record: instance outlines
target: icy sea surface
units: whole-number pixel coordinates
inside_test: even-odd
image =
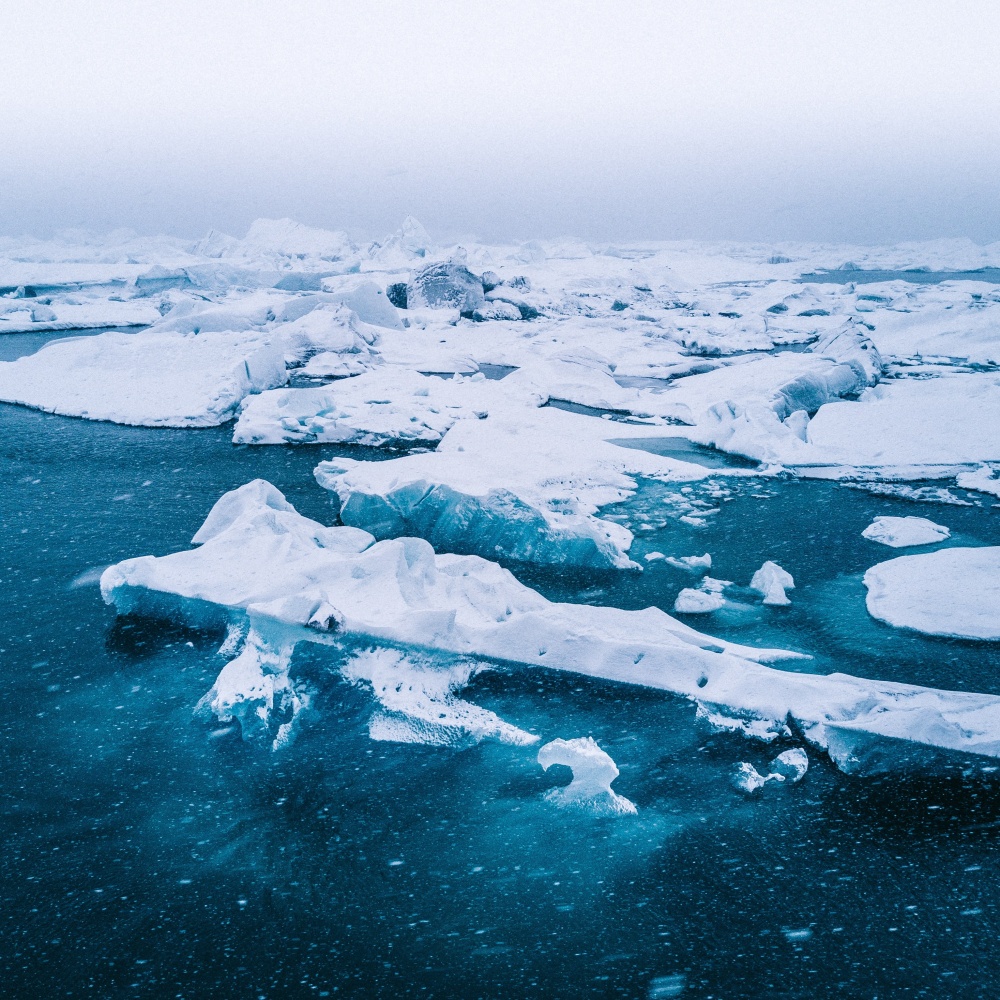
[[[435,996],[440,997],[989,997],[1000,992],[1000,782],[989,767],[941,776],[847,777],[814,753],[804,781],[747,799],[730,785],[734,765],[747,760],[763,771],[778,750],[704,728],[692,705],[656,692],[541,671],[497,670],[481,673],[464,696],[547,740],[593,736],[622,770],[614,789],[637,805],[637,815],[608,817],[553,806],[543,793],[571,778],[564,767],[541,771],[533,749],[486,742],[462,749],[371,741],[371,698],[339,677],[336,650],[302,644],[294,668],[314,686],[310,714],[291,749],[269,753],[191,715],[220,669],[220,635],[113,616],[95,585],[100,567],[132,555],[182,549],[219,495],[258,476],[271,481],[304,515],[330,521],[330,497],[310,476],[316,461],[339,453],[333,446],[233,448],[230,428],[178,431],[115,427],[3,406],[0,410],[3,621],[0,656],[7,687],[0,711],[3,813],[0,888],[0,972],[4,996],[197,997]],[[718,512],[698,529],[679,521],[676,490],[650,485],[612,513],[638,532],[632,556],[713,554],[712,576],[745,584],[764,559],[774,559],[796,576],[791,608],[731,607],[690,623],[727,638],[813,653],[803,666],[1000,694],[1000,656],[995,645],[928,639],[891,630],[866,616],[861,575],[869,565],[897,554],[860,537],[876,514],[918,514],[952,528],[951,544],[999,544],[998,513],[981,496],[974,506],[919,504],[831,483],[719,478]],[[671,606],[678,590],[697,579],[654,559],[642,575],[534,570],[517,575],[551,597],[628,607]]]

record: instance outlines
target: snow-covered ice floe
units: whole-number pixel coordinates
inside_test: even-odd
[[[549,362],[542,371],[525,369],[494,383],[481,378],[413,381],[378,370],[365,385],[329,388],[331,403],[352,407],[352,425],[374,435],[380,409],[387,405],[400,435],[408,422],[415,432],[430,409],[436,427],[452,422],[435,451],[382,462],[337,458],[321,463],[315,471],[318,482],[338,495],[343,522],[366,529],[379,538],[415,535],[428,539],[439,549],[518,561],[626,568],[636,567],[626,554],[633,538],[626,528],[597,516],[599,507],[625,499],[636,489],[636,476],[678,481],[703,479],[709,472],[703,467],[626,445],[663,434],[661,424],[611,422],[541,404],[560,378],[565,391],[624,393],[605,372],[595,386],[593,367],[576,361]],[[391,399],[394,383],[409,390],[398,412],[380,400]],[[267,401],[247,404],[251,415],[270,405]]]
[[[1000,497],[1000,466],[994,467],[984,464],[974,471],[960,473],[956,478],[957,485],[963,488],[989,494]]]
[[[273,733],[272,718],[283,719],[273,740],[280,742],[302,698],[289,678],[291,652],[297,642],[374,642],[445,658],[462,657],[567,671],[670,692],[697,702],[701,715],[715,725],[769,740],[795,729],[847,771],[874,771],[922,764],[943,751],[1000,757],[1000,697],[862,679],[844,674],[819,675],[787,671],[764,665],[801,654],[742,646],[704,635],[653,607],[640,611],[549,602],[496,564],[474,556],[436,555],[428,542],[411,537],[377,541],[368,533],[352,527],[327,527],[299,515],[273,486],[259,479],[221,497],[194,538],[195,548],[162,557],[143,556],[107,568],[101,580],[103,597],[122,614],[186,615],[195,620],[219,620],[250,629],[241,653],[225,667],[203,706],[222,718],[240,718],[244,731]],[[456,694],[453,675],[434,688],[440,701]],[[948,550],[933,555],[973,551],[996,560],[997,550]],[[371,665],[352,669],[374,685]]]
[[[570,767],[573,773],[572,782],[567,786],[549,790],[545,797],[556,805],[583,808],[599,814],[618,815],[638,813],[634,803],[614,791],[610,786],[620,773],[613,759],[590,737],[566,740],[555,739],[542,746],[538,753],[538,761],[544,771],[557,764]]]
[[[873,566],[865,573],[864,582],[867,588],[867,609],[872,616],[891,625],[933,635],[980,640],[1000,640],[1000,546],[967,548],[955,547],[917,555],[903,556]]]
[[[195,427],[214,426],[230,419],[245,396],[283,384],[287,377],[282,351],[254,337],[215,333],[197,335],[147,332],[132,334],[114,332],[53,342],[32,355],[0,364],[0,400],[26,405],[58,414],[144,426]]]
[[[335,442],[377,446],[436,445],[458,419],[484,418],[487,414],[480,401],[477,407],[477,386],[473,380],[486,381],[481,374],[468,379],[446,379],[401,369],[382,369],[321,387],[284,389],[265,392],[247,399],[240,411],[233,438],[235,443],[256,444]]]
[[[950,530],[928,519],[914,516],[897,517],[893,516],[878,516],[862,533],[863,537],[877,543],[896,548],[934,544],[950,537]]]

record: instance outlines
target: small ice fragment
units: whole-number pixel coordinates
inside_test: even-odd
[[[667,557],[666,560],[669,564],[677,568],[696,572],[703,569],[708,571],[712,566],[712,558],[710,554],[706,553],[700,556]]]
[[[783,933],[788,941],[791,943],[809,940],[813,936],[813,932],[811,928],[806,927],[804,928],[783,928]]]
[[[687,614],[699,614],[713,612],[724,606],[725,601],[721,594],[716,591],[707,591],[685,588],[679,592],[674,605],[674,611]]]
[[[764,595],[763,603],[767,605],[782,606],[791,604],[785,593],[785,589],[795,589],[794,578],[776,563],[770,560],[764,562],[760,569],[755,572],[750,584],[750,588]]]
[[[760,774],[754,766],[748,762],[742,762],[737,765],[732,778],[733,784],[736,789],[750,795],[756,794],[770,781],[784,782],[783,775],[772,773],[765,775]]]
[[[894,516],[878,516],[862,533],[863,538],[891,547],[903,547],[934,544],[950,537],[950,529],[925,518],[913,516],[898,517]]]
[[[657,551],[653,551],[645,554],[644,558],[647,562],[651,562],[665,559],[665,555],[661,552]]]
[[[554,764],[568,765],[573,771],[573,779],[568,786],[552,789],[546,793],[547,800],[565,806],[581,806],[601,813],[612,814],[635,814],[638,810],[632,802],[613,791],[610,786],[620,773],[612,758],[590,737],[569,740],[557,739],[545,744],[538,752],[538,762],[545,771]]]
[[[808,769],[808,757],[805,750],[800,748],[796,748],[781,752],[772,762],[770,768],[771,773],[780,775],[794,784],[802,780]]]

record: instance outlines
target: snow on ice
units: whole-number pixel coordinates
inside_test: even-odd
[[[863,537],[871,541],[894,548],[927,545],[937,543],[950,537],[950,530],[925,518],[913,516],[898,517],[892,516],[878,516],[862,533]]]
[[[246,732],[262,732],[279,744],[285,740],[303,699],[288,675],[291,651],[298,641],[336,642],[350,637],[412,649],[571,672],[651,687],[693,700],[713,724],[766,739],[789,733],[790,724],[846,771],[883,770],[919,760],[939,749],[1000,757],[1000,697],[867,680],[843,674],[819,675],[781,670],[764,664],[799,654],[740,646],[696,632],[654,607],[642,611],[549,602],[496,564],[474,556],[436,555],[428,543],[415,537],[377,541],[362,529],[323,526],[298,514],[275,487],[259,479],[221,497],[194,538],[195,548],[163,557],[143,556],[111,566],[101,577],[102,594],[120,613],[187,614],[194,620],[246,621],[251,631],[243,649],[224,669],[203,705],[221,718],[239,718]],[[981,553],[977,572],[996,580],[997,549],[947,550],[915,559],[970,552]],[[451,681],[436,691],[452,691]]]
[[[971,548],[961,547],[947,548],[928,553],[900,557],[875,565],[865,573],[864,582],[868,590],[866,602],[869,613],[874,617],[891,625],[928,634],[980,640],[1000,640],[1000,546]]]

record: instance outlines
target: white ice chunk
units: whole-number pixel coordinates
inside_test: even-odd
[[[695,572],[711,569],[712,563],[712,558],[710,554],[706,553],[701,556],[666,557],[666,561],[671,565],[677,568]]]
[[[928,519],[914,516],[897,517],[893,516],[878,516],[861,534],[867,539],[893,548],[934,544],[950,537],[950,530],[946,527],[939,525]]]
[[[947,373],[935,378],[904,378],[885,382],[862,393],[857,402],[834,402],[821,407],[808,426],[808,461],[877,466],[952,464],[1000,460],[1000,375],[994,373]]]
[[[792,783],[797,783],[804,777],[808,770],[809,763],[806,751],[801,748],[794,748],[783,752],[777,755],[770,765],[770,771],[774,774],[779,774]]]
[[[364,322],[375,326],[398,330],[404,329],[398,312],[386,296],[385,290],[371,281],[365,281],[352,288],[335,292],[333,296],[349,308]]]
[[[457,308],[462,313],[472,313],[486,303],[482,281],[457,261],[428,264],[413,275],[407,287],[407,308]]]
[[[786,589],[795,589],[793,577],[776,563],[768,559],[754,574],[750,583],[750,588],[764,595],[764,605],[783,606],[791,604],[785,593]]]
[[[545,796],[548,800],[562,806],[579,806],[599,813],[610,814],[636,814],[637,810],[635,804],[611,790],[611,785],[620,773],[614,761],[591,737],[567,740],[556,739],[546,744],[538,751],[538,762],[545,771],[554,764],[569,766],[573,772],[573,780],[565,787],[550,790]]]
[[[0,399],[59,414],[144,426],[203,427],[227,422],[245,396],[284,384],[287,378],[282,352],[259,335],[210,333],[195,335],[145,332],[134,334],[110,333],[58,341],[27,357],[0,364]]]
[[[242,408],[234,432],[234,443],[263,444],[330,442],[380,446],[399,446],[417,444],[437,444],[456,421],[486,416],[486,410],[476,401],[483,396],[479,386],[463,379],[446,379],[398,369],[385,368],[327,386],[310,388],[289,388],[263,393],[248,400]]]
[[[716,591],[708,591],[689,588],[684,588],[679,593],[674,604],[674,611],[678,613],[695,614],[710,613],[724,606],[725,601],[721,594]]]
[[[481,381],[473,386],[478,405],[490,412],[487,420],[457,420],[434,451],[381,462],[337,458],[320,464],[315,471],[319,484],[338,493],[344,522],[371,530],[381,538],[416,533],[440,549],[529,562],[634,568],[626,553],[633,536],[623,525],[597,517],[598,507],[627,498],[636,488],[635,474],[670,480],[705,478],[708,469],[621,444],[656,434],[659,427],[606,421],[552,407],[538,407],[534,381],[518,372],[498,382]],[[561,362],[559,368],[567,382],[579,386],[595,370],[585,364]],[[609,375],[596,373],[617,389]],[[385,379],[386,366],[376,374]]]
[[[984,464],[974,471],[961,473],[957,476],[957,485],[963,488],[989,494],[1000,497],[1000,475],[997,474],[998,468]]]
[[[942,549],[929,553],[900,557],[875,565],[866,572],[864,582],[868,589],[867,608],[872,616],[891,625],[929,634],[981,640],[1000,640],[1000,546],[971,548],[959,547]]]
[[[769,773],[763,776],[750,762],[740,762],[734,770],[732,778],[734,787],[748,795],[753,795],[759,792],[770,782],[782,783],[785,779],[783,775],[775,773]]]

